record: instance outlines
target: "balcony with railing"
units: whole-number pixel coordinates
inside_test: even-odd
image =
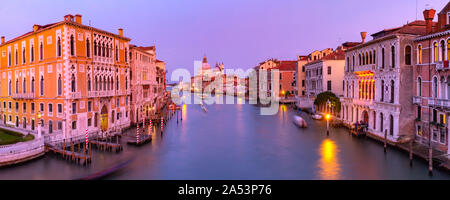
[[[110,97],[115,96],[115,92],[112,90],[110,91],[99,91],[98,94],[99,97]]]
[[[98,97],[98,92],[96,91],[88,91],[87,95],[88,93],[87,97],[88,95],[88,98]]]
[[[442,99],[430,98],[429,100],[428,98],[428,103],[430,106],[443,108],[448,109],[450,109],[450,99]]]
[[[450,69],[449,66],[449,62],[448,60],[446,61],[442,61],[436,62],[436,69],[439,70],[446,70]]]
[[[422,104],[422,97],[418,96],[413,96],[413,104]]]
[[[35,94],[33,93],[13,93],[12,96],[13,99],[33,99],[35,98]]]
[[[71,92],[70,96],[72,100],[73,99],[80,99],[81,97],[81,92]]]

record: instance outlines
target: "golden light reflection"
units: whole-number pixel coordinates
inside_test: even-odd
[[[182,119],[185,120],[186,119],[187,111],[186,113],[187,109],[187,105],[185,104],[182,105],[182,111],[181,109],[182,113]]]
[[[325,139],[321,144],[320,146],[319,153],[321,157],[319,161],[318,166],[320,170],[319,173],[319,177],[322,179],[332,180],[337,179],[340,177],[341,170],[338,158],[338,155],[339,151],[337,146],[334,141],[333,141],[329,139]]]

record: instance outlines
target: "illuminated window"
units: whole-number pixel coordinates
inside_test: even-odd
[[[417,53],[418,51],[418,63],[421,64],[422,62],[422,47],[420,44],[418,47]]]

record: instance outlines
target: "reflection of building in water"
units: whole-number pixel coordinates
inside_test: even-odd
[[[319,154],[321,158],[319,161],[318,166],[319,170],[320,168],[319,174],[319,178],[322,179],[339,179],[340,177],[341,170],[339,162],[338,157],[339,150],[333,140],[327,139],[325,139],[321,144],[319,151]]]

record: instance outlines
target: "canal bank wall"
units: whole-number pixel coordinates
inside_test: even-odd
[[[44,138],[39,138],[31,141],[14,144],[10,145],[0,146],[0,167],[17,164],[20,163],[28,161],[39,157],[44,155],[45,153]]]
[[[450,172],[450,160],[449,155],[448,155],[444,152],[440,151],[436,149],[433,149],[433,166],[435,166],[439,167],[439,168],[447,171]],[[414,156],[422,159],[426,161],[430,160],[429,159],[429,149],[426,145],[415,142],[413,142],[412,150]],[[387,143],[388,145],[397,149],[404,152],[409,153],[410,149],[409,147],[409,143],[403,143],[395,142],[389,139],[388,138]],[[371,132],[367,132],[367,137],[378,142],[383,143],[384,143],[384,138],[378,135]],[[350,127],[349,126],[344,124],[344,127],[349,131],[350,131]]]

